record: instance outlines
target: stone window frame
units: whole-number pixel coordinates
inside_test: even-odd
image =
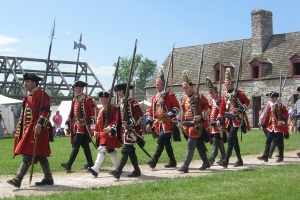
[[[252,81],[257,80],[261,80],[262,76],[262,62],[256,59],[255,59],[251,61],[250,64],[250,78]],[[254,69],[257,68],[258,68],[258,77],[254,77]]]
[[[297,64],[300,69],[300,55],[298,54],[294,54],[290,59],[290,65],[291,77],[294,78],[300,78],[300,74],[294,74],[296,73],[295,70],[296,72],[295,68],[295,64]],[[300,70],[299,68],[298,70]]]
[[[214,79],[213,83],[215,84],[219,83],[220,78],[219,76],[220,64],[219,62],[217,63],[213,66],[214,74]],[[225,68],[223,64],[221,67],[222,73],[221,71],[221,76],[223,80],[224,83],[224,80]]]

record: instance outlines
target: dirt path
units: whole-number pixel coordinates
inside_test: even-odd
[[[15,176],[10,175],[8,176],[0,176],[0,198],[5,197],[12,197],[18,195],[38,195],[70,190],[89,188],[95,187],[94,188],[117,185],[128,184],[152,180],[191,176],[200,176],[227,171],[234,171],[247,169],[262,166],[269,166],[293,163],[294,162],[300,162],[300,158],[295,154],[300,151],[290,151],[285,153],[284,162],[276,163],[276,158],[269,159],[267,163],[256,159],[257,155],[243,156],[244,166],[240,167],[232,167],[237,158],[231,157],[229,167],[226,169],[220,166],[214,165],[209,169],[202,171],[197,170],[202,165],[202,161],[193,161],[190,166],[189,173],[184,174],[179,172],[175,168],[171,169],[165,169],[162,164],[158,164],[156,168],[153,170],[146,165],[141,165],[142,176],[138,178],[128,178],[127,175],[132,169],[132,165],[125,165],[124,172],[119,180],[117,180],[108,174],[109,169],[102,169],[97,178],[95,178],[89,173],[83,170],[78,172],[68,173],[57,173],[53,174],[55,185],[51,186],[47,186],[37,187],[33,185],[29,187],[29,173],[25,176],[20,189],[14,187],[5,182]],[[43,178],[43,174],[34,174],[32,184],[37,181],[39,181]],[[176,166],[180,167],[181,163]]]

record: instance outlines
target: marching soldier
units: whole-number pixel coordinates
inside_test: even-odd
[[[114,89],[117,93],[120,98],[120,110],[118,116],[117,123],[110,128],[110,133],[113,135],[117,134],[121,134],[122,139],[123,143],[121,151],[122,156],[120,160],[119,165],[113,170],[108,173],[114,176],[114,178],[119,179],[121,175],[123,169],[126,164],[129,156],[129,158],[135,170],[127,176],[130,177],[137,177],[141,176],[141,171],[139,167],[134,145],[137,141],[137,137],[142,137],[143,132],[142,131],[142,123],[141,118],[142,120],[143,113],[138,103],[132,98],[125,99],[125,96],[127,84],[126,83],[122,83],[115,86]],[[124,115],[127,110],[129,122],[123,120]],[[128,101],[128,107],[126,108],[124,107],[125,101]],[[130,89],[134,88],[131,85],[129,88]]]
[[[172,133],[172,123],[177,123],[177,119],[176,116],[180,110],[180,106],[178,101],[173,93],[165,91],[165,82],[163,69],[162,67],[158,70],[158,74],[156,80],[156,89],[158,93],[152,97],[150,110],[149,111],[148,117],[146,121],[146,131],[150,133],[152,129],[153,137],[158,138],[157,143],[157,148],[155,153],[152,159],[146,162],[152,169],[154,169],[165,147],[169,158],[169,163],[164,166],[167,168],[176,167],[177,165],[173,150],[171,143]]]
[[[36,147],[36,158],[35,162],[39,162],[42,168],[44,175],[44,177],[41,182],[36,182],[35,185],[53,185],[54,182],[47,157],[49,157],[51,152],[50,148],[49,141],[53,141],[53,134],[48,132],[48,123],[51,112],[50,109],[50,99],[49,95],[45,91],[44,96],[44,100],[41,111],[40,106],[43,93],[43,90],[38,87],[38,83],[43,79],[36,74],[30,73],[26,73],[23,75],[24,79],[24,87],[28,93],[23,100],[23,105],[19,121],[17,125],[17,130],[15,135],[14,152],[14,156],[18,155],[22,155],[22,162],[17,173],[16,177],[6,182],[18,188],[20,188],[22,180],[24,176],[27,172],[30,165],[31,165],[35,143],[35,137],[38,137]]]
[[[115,105],[109,104],[109,109],[108,107],[109,93],[105,91],[102,91],[98,93],[99,99],[101,105],[98,111],[98,115],[94,131],[94,135],[96,138],[96,145],[98,146],[97,151],[98,151],[97,156],[94,167],[88,167],[88,171],[92,173],[93,176],[97,177],[99,172],[99,168],[100,168],[105,158],[106,154],[109,156],[114,166],[114,169],[116,169],[119,163],[119,159],[116,150],[113,148],[120,148],[122,145],[116,134],[112,136],[109,132],[113,125],[116,124],[117,116],[117,109]],[[105,128],[106,121],[107,119],[107,125]],[[107,114],[108,111],[108,116]]]
[[[227,136],[225,132],[223,132],[222,127],[211,126],[210,129],[210,133],[212,134],[213,142],[213,147],[212,151],[211,156],[209,159],[210,164],[213,165],[218,154],[219,149],[221,154],[221,159],[216,162],[218,165],[225,157],[225,151],[223,138],[226,138]],[[206,85],[208,88],[209,93],[212,97],[209,101],[210,112],[209,113],[209,119],[208,117],[209,122],[215,122],[217,118],[219,111],[219,106],[220,102],[219,98],[218,89],[214,87],[210,79],[208,77],[206,80]]]
[[[297,118],[298,120],[298,130],[299,128],[300,112],[300,99],[298,100],[297,100],[293,107],[292,112],[289,116],[290,119],[294,119]],[[300,95],[300,87],[297,87],[297,91],[299,97]],[[300,157],[300,152],[299,153],[298,151],[297,156]],[[300,133],[300,130],[299,131]]]
[[[233,167],[243,166],[243,161],[241,157],[240,148],[237,133],[240,127],[242,132],[245,133],[250,130],[250,126],[248,120],[246,112],[250,104],[250,101],[244,92],[244,91],[234,88],[234,85],[231,79],[231,73],[230,68],[227,68],[225,74],[225,86],[227,91],[222,95],[220,106],[220,110],[217,119],[217,126],[220,126],[222,121],[224,120],[224,127],[229,131],[227,139],[228,145],[225,157],[219,165],[224,166],[222,167],[227,168],[229,160],[231,156],[233,148],[234,148],[237,158],[237,160]]]
[[[189,166],[192,160],[194,153],[196,147],[199,154],[203,162],[203,163],[199,170],[205,170],[206,168],[210,168],[210,164],[207,157],[205,143],[204,138],[207,137],[209,138],[208,127],[209,127],[207,117],[208,117],[209,107],[207,98],[202,94],[197,94],[191,81],[187,71],[183,71],[183,80],[182,87],[185,93],[185,95],[182,101],[182,130],[188,139],[186,154],[183,165],[177,170],[187,174],[189,171]],[[187,124],[188,121],[191,124]]]
[[[73,86],[74,87],[75,95],[72,104],[71,112],[69,113],[68,118],[65,124],[65,128],[68,130],[73,130],[75,135],[72,144],[72,151],[69,158],[68,162],[64,163],[61,163],[61,166],[69,172],[71,169],[72,165],[76,158],[78,154],[80,146],[83,148],[84,152],[87,162],[85,168],[90,167],[94,165],[89,144],[91,141],[91,137],[90,130],[93,130],[95,125],[97,113],[97,108],[95,104],[93,99],[89,96],[87,94],[83,93],[84,89],[88,84],[82,81],[76,81]],[[74,119],[75,123],[72,123]],[[70,127],[74,124],[74,127]]]
[[[284,137],[285,135],[288,139],[288,131],[287,124],[288,116],[289,116],[285,106],[281,103],[278,106],[278,101],[279,93],[273,91],[271,92],[266,94],[266,96],[270,97],[270,102],[267,106],[266,110],[265,117],[261,125],[262,130],[263,129],[267,129],[267,137],[265,146],[265,150],[263,155],[256,159],[263,160],[268,163],[269,150],[270,152],[271,145],[273,138],[277,138],[277,145],[279,152],[279,156],[276,162],[281,162],[283,161],[284,153]]]

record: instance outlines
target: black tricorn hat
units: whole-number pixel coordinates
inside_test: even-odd
[[[89,85],[85,82],[81,81],[77,80],[79,81],[75,81],[75,82],[72,87],[72,88],[75,87],[85,87]]]
[[[119,84],[114,87],[114,91],[116,91],[121,90],[126,91],[127,83],[123,83]],[[129,89],[133,89],[133,86],[131,85],[130,84]]]
[[[100,91],[98,95],[98,97],[104,97],[108,98],[109,97],[109,93],[105,91]]]
[[[43,78],[34,73],[25,73],[23,76],[24,80],[30,80],[36,82],[38,82],[43,80]]]
[[[279,93],[272,91],[268,93],[267,92],[266,96],[271,97],[279,97]]]

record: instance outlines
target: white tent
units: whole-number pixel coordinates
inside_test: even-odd
[[[62,115],[62,128],[64,128],[64,125],[68,117],[71,107],[72,101],[62,101],[60,105],[58,106],[51,106],[51,112],[52,110],[50,118],[52,125],[53,123],[52,118],[56,113],[57,109],[58,110],[60,111],[60,115]]]
[[[151,102],[144,100],[140,102],[139,103],[139,104],[142,110],[146,110],[150,108],[151,104]]]
[[[0,94],[0,105],[12,105],[21,104],[22,102],[23,101],[7,97]]]
[[[4,133],[7,134],[12,134],[14,131],[14,126],[15,121],[13,112],[11,110],[11,105],[15,105],[22,104],[22,101],[20,100],[15,99],[11,98],[5,96],[0,94],[0,107],[1,113],[3,117],[4,124],[2,123],[3,124],[3,128],[6,129]]]

